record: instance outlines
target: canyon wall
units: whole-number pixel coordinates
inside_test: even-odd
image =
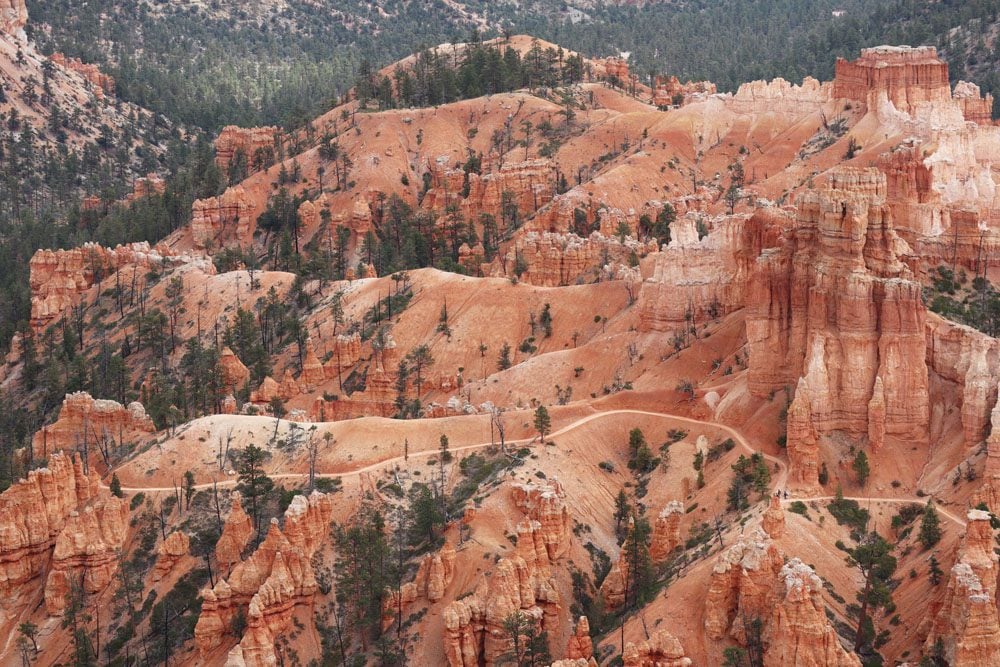
[[[839,429],[857,437],[880,432],[900,437],[925,438],[929,419],[928,372],[925,358],[926,314],[919,285],[902,259],[910,249],[895,233],[890,209],[885,205],[885,176],[876,169],[841,168],[832,173],[829,187],[800,195],[797,221],[782,248],[765,250],[759,259],[748,302],[746,327],[750,356],[748,387],[755,396],[767,397],[783,387],[797,387],[788,422],[788,444],[793,480],[796,476],[793,452],[810,432],[820,435]],[[869,404],[877,408],[869,415]],[[870,424],[873,417],[882,423]]]
[[[48,571],[44,589],[44,599],[48,613],[56,615],[61,612],[71,581],[79,580],[88,593],[98,593],[110,582],[118,563],[117,550],[126,538],[128,513],[126,502],[101,489],[96,473],[86,474],[81,460],[54,452],[49,458],[47,467],[30,471],[26,479],[17,482],[0,495],[0,593],[13,596],[23,585]]]
[[[67,250],[37,250],[30,261],[31,319],[35,331],[40,331],[59,319],[71,308],[79,302],[81,295],[93,287],[114,276],[115,272],[133,269],[144,287],[146,273],[164,266],[168,261],[194,261],[188,257],[175,257],[163,247],[152,248],[145,241],[109,249],[94,243],[88,243],[79,248]],[[132,270],[122,281],[131,283]]]

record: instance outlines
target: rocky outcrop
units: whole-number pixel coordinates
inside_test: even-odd
[[[36,433],[32,440],[33,456],[45,459],[50,453],[62,450],[76,449],[89,451],[92,460],[100,459],[100,452],[105,446],[120,447],[126,443],[156,432],[154,424],[141,403],[133,402],[126,407],[112,400],[94,399],[85,391],[66,395],[57,420],[53,424],[45,426]]]
[[[833,96],[864,104],[870,109],[878,108],[880,100],[888,100],[897,110],[913,115],[920,103],[933,102],[947,102],[952,98],[947,63],[940,60],[934,47],[880,46],[863,49],[859,58],[851,62],[839,57],[835,66],[835,77],[833,83]]]
[[[230,393],[234,393],[242,390],[249,380],[251,375],[249,370],[236,355],[230,347],[226,346],[223,350],[219,358],[219,362],[224,389]]]
[[[78,303],[82,295],[95,285],[99,285],[120,270],[133,269],[141,284],[134,285],[133,271],[129,271],[129,285],[144,290],[146,273],[162,266],[170,255],[169,251],[159,246],[153,250],[146,241],[109,249],[93,243],[69,250],[38,250],[30,260],[31,316],[33,328],[39,331],[63,316],[70,308]]]
[[[311,337],[307,337],[305,344],[302,366],[302,371],[298,379],[300,383],[304,384],[307,392],[312,390],[317,386],[324,383],[326,376],[324,366],[320,361],[316,354],[314,345]]]
[[[158,557],[153,572],[152,579],[155,583],[168,576],[178,562],[189,553],[190,545],[190,539],[187,533],[178,530],[171,533],[162,541],[158,551]]]
[[[84,63],[77,58],[67,58],[64,54],[56,52],[50,56],[50,60],[57,65],[64,68],[79,73],[87,81],[94,86],[94,92],[101,99],[105,94],[113,95],[115,91],[115,81],[113,77],[104,73],[94,64]]]
[[[666,630],[660,630],[648,639],[636,644],[630,642],[626,643],[622,658],[623,667],[688,667],[693,664],[692,660],[685,656],[684,650],[679,640]]]
[[[704,625],[707,636],[717,641],[730,635],[742,643],[746,641],[744,619],[769,618],[772,607],[777,597],[776,584],[778,575],[783,565],[783,554],[762,530],[756,529],[741,536],[737,542],[721,553],[713,570],[705,601],[705,616]]]
[[[280,528],[277,519],[273,519],[266,538],[248,559],[237,564],[227,578],[219,580],[215,588],[202,590],[203,606],[194,632],[197,649],[204,655],[219,645],[240,609],[246,612],[247,629],[241,641],[237,654],[249,667],[275,664],[274,647],[275,638],[287,629],[296,605],[310,605],[318,587],[310,560],[327,535],[333,511],[333,501],[330,495],[314,492],[309,497],[298,495],[293,499],[284,516],[284,529]]]
[[[55,616],[61,614],[66,604],[66,598],[74,582],[78,582],[86,593],[96,593],[101,591],[110,583],[119,563],[119,551],[127,534],[128,512],[126,501],[110,495],[101,494],[95,501],[69,513],[62,530],[56,539],[49,573],[44,590],[46,608],[49,614]]]
[[[745,305],[747,290],[757,257],[766,245],[777,242],[777,229],[783,224],[774,211],[762,209],[751,216],[742,215],[722,217],[713,220],[711,233],[700,239],[696,229],[697,218],[691,214],[677,219],[671,227],[672,243],[654,256],[652,275],[642,283],[638,299],[640,311],[640,330],[676,333],[696,325],[725,315]]]
[[[926,438],[929,410],[925,333],[926,312],[921,297],[921,288],[901,259],[909,247],[894,232],[891,212],[885,204],[885,177],[878,170],[841,168],[832,172],[829,188],[807,192],[799,198],[798,220],[783,248],[766,250],[760,257],[748,302],[747,335],[750,352],[749,388],[754,395],[765,398],[784,386],[808,387],[809,396],[794,402],[789,414],[789,456],[801,443],[812,448],[807,422],[818,436],[840,430],[858,438],[869,435],[869,402],[880,411],[883,401],[885,434],[916,439]],[[881,397],[876,397],[876,379],[881,378]]]
[[[253,534],[253,522],[243,509],[240,494],[237,490],[231,494],[232,506],[224,524],[221,536],[216,545],[215,551],[217,564],[221,570],[230,571],[233,565],[240,562],[242,554]]]
[[[1000,620],[997,608],[998,557],[994,551],[994,532],[991,526],[989,513],[970,509],[964,538],[958,549],[956,562],[952,569],[947,589],[925,644],[928,651],[940,641],[944,650],[943,658],[953,667],[994,664],[1000,663]]]
[[[978,505],[983,502],[993,514],[1000,514],[1000,402],[993,407],[991,422],[991,431],[987,441],[987,454],[984,469],[982,487],[975,493],[973,504]]]
[[[748,640],[744,623],[756,619],[762,621],[762,637],[764,645],[764,664],[768,667],[777,667],[790,664],[814,666],[859,667],[860,661],[842,647],[834,629],[826,617],[821,595],[822,582],[812,569],[795,557],[785,564],[783,554],[763,530],[755,529],[743,534],[736,543],[721,553],[713,570],[706,598],[704,627],[708,637],[716,641],[731,637],[744,646]]]
[[[812,568],[797,558],[793,558],[780,569],[779,596],[771,614],[764,640],[766,646],[763,663],[767,667],[783,667],[787,665],[806,667],[860,667],[861,663],[857,656],[846,651],[826,616],[821,594],[823,589],[822,581]]]
[[[822,83],[811,77],[805,77],[801,85],[795,85],[781,78],[777,78],[771,81],[755,81],[741,84],[734,96],[725,98],[726,106],[738,114],[759,114],[778,113],[800,115],[817,112],[830,99],[831,87],[830,83]]]
[[[254,211],[254,204],[242,186],[228,187],[221,196],[195,200],[192,206],[192,218],[190,226],[195,247],[202,249],[210,247],[217,248],[234,242],[243,247],[251,242],[256,225]]]
[[[214,143],[216,154],[216,162],[223,174],[228,173],[229,167],[235,155],[241,153],[245,162],[247,174],[265,169],[274,164],[277,152],[277,145],[280,134],[280,129],[276,127],[243,128],[236,126],[226,126],[222,130]]]
[[[534,620],[540,630],[555,632],[562,606],[560,597],[550,569],[550,559],[540,522],[526,519],[517,525],[517,541],[514,555],[499,560],[491,576],[482,580],[472,595],[455,601],[444,610],[444,653],[449,667],[476,667],[480,665],[492,666],[498,657],[510,649],[508,633],[503,629],[504,620],[517,611]]]
[[[664,561],[667,557],[680,542],[680,523],[684,513],[683,504],[679,501],[670,501],[657,516],[653,528],[649,550],[650,559],[655,563]]]
[[[598,69],[598,75],[603,69],[603,77],[607,79],[617,79],[619,85],[625,85],[630,79],[629,67],[626,59],[619,57],[608,57],[595,62]]]
[[[959,80],[955,85],[952,95],[953,100],[960,105],[964,119],[982,125],[992,125],[993,96],[989,94],[982,95],[979,86],[973,83]]]
[[[71,514],[103,496],[96,473],[86,474],[81,461],[60,453],[54,453],[48,459],[47,467],[30,471],[25,479],[15,483],[0,495],[0,594],[9,595],[22,584],[42,574],[58,537],[66,526]]]
[[[590,633],[590,629],[589,622],[586,616],[580,616],[576,624],[573,632],[568,641],[565,657],[568,660],[590,660],[593,655],[593,643]]]
[[[25,0],[0,0],[0,30],[9,35],[22,38],[25,38],[24,28],[27,23],[28,17],[28,13]]]
[[[628,238],[623,242],[595,232],[585,239],[572,234],[528,232],[517,237],[505,253],[496,257],[489,268],[489,275],[496,277],[516,277],[527,284],[552,287],[570,285],[587,274],[605,268],[605,260],[610,260],[608,272],[612,278],[616,275],[615,266],[624,266],[633,252],[641,256],[656,249],[654,241],[647,245]]]
[[[789,488],[812,495],[820,490],[819,473],[821,464],[818,437],[813,421],[812,396],[806,378],[800,378],[791,404],[788,410],[786,420],[786,449],[789,460],[788,481]]]
[[[769,505],[762,517],[761,528],[773,539],[778,539],[782,537],[785,531],[785,515],[779,495],[771,495]]]
[[[653,97],[653,104],[658,107],[683,106],[693,101],[702,99],[717,92],[716,84],[709,81],[687,82],[682,84],[676,76],[657,76],[655,82]]]
[[[555,561],[562,557],[568,545],[571,532],[571,521],[568,509],[565,504],[565,492],[557,479],[553,478],[542,484],[527,483],[511,485],[512,499],[517,507],[529,518],[539,523],[541,534],[549,559]]]
[[[445,590],[451,583],[454,577],[456,552],[451,543],[446,543],[441,550],[433,554],[426,554],[421,561],[413,581],[403,584],[399,593],[402,598],[397,598],[394,590],[386,603],[386,613],[398,611],[398,604],[408,605],[419,599],[425,599],[431,602],[436,602],[444,597]]]

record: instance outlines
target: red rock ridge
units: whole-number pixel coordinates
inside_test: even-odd
[[[518,524],[515,554],[499,560],[490,577],[484,577],[472,595],[453,602],[443,612],[445,626],[444,639],[446,660],[449,667],[472,667],[482,664],[492,666],[498,657],[509,649],[509,638],[503,627],[504,619],[519,610],[535,621],[542,630],[555,630],[562,608],[560,597],[549,567],[561,557],[568,545],[569,535],[569,517],[563,502],[564,495],[559,482],[552,480],[544,485],[518,484],[511,487],[514,503],[529,516]]]
[[[751,618],[763,620],[764,662],[765,667],[777,667],[789,664],[830,667],[860,667],[859,659],[844,649],[826,616],[821,597],[822,582],[812,569],[795,557],[785,564],[783,553],[759,527],[741,536],[737,542],[720,554],[712,574],[705,602],[705,631],[710,640],[720,641],[728,635],[744,646],[748,638],[743,623]]]
[[[56,52],[50,56],[50,60],[61,67],[78,73],[86,80],[94,86],[94,91],[98,98],[103,98],[104,94],[113,95],[115,91],[115,81],[113,77],[102,72],[97,65],[82,62],[79,58],[67,58],[64,54]]]
[[[70,512],[63,528],[56,540],[49,574],[44,591],[46,607],[49,615],[56,616],[61,614],[66,604],[66,598],[74,581],[79,581],[87,593],[101,592],[110,582],[119,564],[119,552],[126,536],[128,527],[128,507],[125,500],[104,493],[92,503]]]
[[[0,495],[0,594],[10,595],[22,584],[41,574],[59,535],[66,525],[71,514],[101,495],[97,473],[85,474],[81,461],[60,453],[54,453],[49,458],[47,467],[30,471],[26,479],[17,482]]]
[[[688,104],[696,99],[700,99],[717,93],[717,88],[715,84],[709,81],[704,81],[681,83],[676,76],[667,77],[659,76],[656,78],[653,96],[653,105],[660,107],[674,106],[675,97],[680,96],[680,106]]]
[[[637,644],[630,642],[626,644],[622,658],[624,667],[688,667],[693,664],[692,660],[684,655],[684,650],[679,640],[666,630],[659,630],[652,637]]]
[[[259,171],[268,167],[275,162],[278,143],[281,135],[280,129],[276,127],[243,128],[236,126],[226,126],[222,130],[214,143],[216,154],[216,162],[220,169],[225,174],[229,168],[230,163],[237,152],[242,152],[245,157],[248,173]]]
[[[109,249],[93,243],[69,250],[38,250],[30,261],[30,275],[29,280],[32,296],[32,324],[37,332],[63,316],[66,311],[78,302],[81,295],[93,286],[114,275],[116,271],[132,267],[140,271],[143,279],[148,270],[162,266],[171,253],[161,246],[152,249],[148,243],[142,242]]]
[[[233,653],[249,666],[274,664],[274,639],[288,627],[295,605],[310,605],[318,586],[309,560],[327,534],[333,511],[332,496],[316,492],[308,497],[297,495],[286,510],[284,530],[280,528],[276,519],[272,520],[267,536],[257,549],[248,559],[237,564],[226,579],[221,579],[214,588],[202,590],[203,607],[194,631],[196,646],[203,656],[218,647],[239,609],[247,610],[247,631]]]
[[[881,46],[863,49],[859,58],[851,62],[839,57],[835,66],[835,76],[833,84],[833,96],[865,104],[871,109],[877,107],[877,98],[883,96],[900,111],[912,114],[920,102],[944,102],[952,99],[947,64],[940,60],[934,47]]]
[[[154,433],[156,429],[141,403],[134,401],[126,407],[112,400],[94,399],[86,391],[66,395],[57,420],[53,424],[45,426],[34,435],[32,443],[34,457],[43,458],[56,451],[82,448],[86,443],[92,460],[97,460],[100,450],[97,444],[109,439],[119,443]]]
[[[251,243],[256,225],[254,211],[254,204],[242,186],[235,186],[226,189],[221,196],[195,200],[192,206],[191,230],[195,246],[201,249],[224,246],[233,242],[241,246]]]

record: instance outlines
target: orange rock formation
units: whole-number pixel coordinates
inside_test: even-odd
[[[115,401],[103,399],[95,400],[87,392],[76,392],[65,397],[57,421],[37,431],[32,442],[34,456],[44,458],[51,453],[59,450],[88,448],[92,459],[97,459],[99,452],[99,443],[113,441],[119,445],[155,432],[155,427],[141,403],[134,401],[126,407]]]
[[[84,63],[77,58],[66,58],[64,54],[56,52],[49,56],[52,62],[66,69],[79,73],[94,86],[94,92],[98,97],[102,97],[106,94],[113,95],[115,91],[115,81],[113,77],[104,73],[94,64]]]
[[[90,242],[80,248],[56,251],[40,250],[35,253],[30,262],[30,284],[32,296],[32,323],[36,330],[41,330],[59,318],[79,300],[81,294],[123,269],[134,268],[139,275],[140,282],[144,283],[146,273],[151,269],[162,266],[168,253],[162,248],[151,249],[148,243],[142,242],[117,247],[112,250]]]
[[[623,666],[628,667],[688,667],[693,664],[691,659],[685,656],[683,647],[678,639],[666,630],[660,630],[648,639],[641,642],[637,645],[631,642],[626,644],[623,654]]]
[[[784,386],[799,384],[788,417],[788,451],[792,463],[791,482],[806,488],[815,488],[814,474],[801,468],[818,468],[816,437],[839,429],[856,436],[872,434],[879,440],[885,435],[925,438],[928,421],[928,378],[925,357],[925,312],[920,286],[900,258],[909,248],[894,232],[890,210],[884,205],[885,177],[875,169],[842,169],[834,172],[829,189],[807,192],[799,198],[799,219],[783,249],[764,252],[748,303],[747,336],[750,348],[749,388],[754,395],[765,396]]]
[[[190,545],[190,539],[187,533],[178,530],[171,533],[162,541],[158,551],[158,556],[152,576],[154,582],[159,581],[166,577],[180,560],[189,553]]]
[[[26,4],[24,0],[0,0],[0,28],[5,33],[14,36],[24,37],[24,28],[28,19],[28,14]]]
[[[20,585],[40,575],[46,567],[58,537],[67,525],[71,515],[91,502],[104,497],[99,488],[99,480],[93,470],[89,476],[84,471],[81,461],[59,453],[49,456],[48,467],[30,471],[26,479],[17,482],[0,495],[0,594],[9,595]],[[73,523],[79,524],[79,515]]]
[[[216,560],[220,568],[230,571],[233,565],[240,562],[242,553],[253,534],[253,522],[243,509],[240,492],[234,491],[231,496],[232,506],[224,524],[222,534],[216,545]]]
[[[280,129],[276,127],[243,128],[236,126],[227,126],[222,129],[214,144],[216,152],[216,162],[223,173],[226,173],[233,158],[237,152],[241,152],[244,156],[249,173],[256,172],[273,164],[276,158],[277,146],[280,135]]]
[[[683,504],[679,501],[670,501],[658,515],[654,523],[649,552],[651,559],[655,562],[662,562],[680,542],[680,522],[684,514]]]
[[[925,645],[929,651],[940,639],[944,648],[944,659],[954,667],[995,664],[1000,663],[1000,621],[998,617],[997,600],[998,557],[994,550],[994,532],[991,526],[989,513],[978,510],[969,510],[965,539],[958,548],[957,560],[952,569],[947,589]]]
[[[558,521],[544,528],[541,522],[526,518],[517,525],[516,553],[499,561],[491,576],[482,580],[473,595],[453,602],[444,611],[444,639],[446,660],[450,667],[473,667],[480,664],[493,665],[498,656],[509,650],[509,638],[503,627],[504,618],[517,611],[521,611],[536,622],[541,630],[555,630],[562,607],[561,600],[549,567],[558,557],[550,555],[564,553],[566,543],[553,543],[553,527],[560,531],[562,523]],[[553,487],[535,494],[532,489],[514,490],[515,499],[537,499],[526,504],[530,511],[552,506],[552,500],[542,498],[550,493],[559,494]]]
[[[256,226],[252,201],[241,185],[226,189],[221,196],[197,200],[193,203],[192,210],[191,230],[196,248],[200,248],[224,246],[233,242],[241,246],[249,244]]]
[[[78,510],[71,511],[62,530],[56,539],[51,566],[44,590],[46,609],[51,616],[60,615],[65,607],[67,595],[74,581],[80,581],[86,593],[96,593],[103,590],[111,581],[119,562],[119,551],[127,534],[128,512],[126,501],[110,495],[100,494],[96,500]]]
[[[274,640],[290,623],[295,605],[310,605],[318,586],[309,560],[327,534],[333,511],[333,498],[315,491],[310,497],[296,496],[284,515],[284,531],[279,526],[277,519],[273,519],[266,538],[248,559],[236,565],[226,579],[221,579],[214,588],[202,590],[204,602],[194,633],[196,646],[203,655],[209,652],[220,644],[233,618],[240,609],[246,609],[247,630],[230,659],[239,658],[249,667],[274,664]]]

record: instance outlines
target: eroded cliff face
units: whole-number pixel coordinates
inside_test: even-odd
[[[220,568],[227,572],[231,570],[232,566],[241,561],[241,554],[248,544],[254,532],[252,520],[242,507],[241,495],[238,491],[234,491],[231,496],[232,506],[224,524],[222,534],[216,545],[216,560]]]
[[[1000,621],[998,617],[997,598],[998,557],[994,550],[994,532],[991,526],[989,513],[970,509],[964,538],[958,549],[956,562],[951,571],[948,585],[924,647],[929,651],[940,641],[943,647],[945,660],[955,667],[996,664],[1000,661]]]
[[[167,577],[179,561],[190,552],[190,539],[187,533],[178,530],[169,534],[159,547],[158,554],[152,577],[153,582],[159,581]]]
[[[531,285],[551,287],[569,285],[590,272],[603,271],[612,278],[618,277],[632,253],[643,255],[656,249],[655,241],[650,244],[641,244],[629,237],[623,242],[596,232],[585,238],[570,234],[547,232],[529,232],[517,237],[503,254],[497,256],[489,266],[484,268],[484,273],[496,277],[516,277],[521,281]]]
[[[654,563],[664,561],[667,557],[680,542],[680,523],[684,515],[684,507],[680,501],[670,501],[658,514],[654,523],[649,552],[650,556]]]
[[[841,168],[832,172],[828,188],[806,192],[799,199],[798,219],[783,248],[766,250],[759,259],[747,311],[747,336],[750,349],[749,388],[754,395],[764,397],[785,386],[798,386],[789,414],[788,439],[793,481],[801,477],[803,486],[813,485],[812,476],[794,470],[803,458],[794,452],[813,448],[814,437],[841,430],[855,437],[886,434],[917,439],[926,438],[928,420],[928,376],[925,354],[926,311],[921,298],[921,288],[901,259],[910,249],[895,233],[889,208],[885,204],[885,176],[876,169]]]
[[[696,216],[688,215],[677,219],[671,226],[672,242],[658,253],[651,255],[652,275],[642,283],[638,297],[641,330],[673,333],[703,322],[723,316],[744,306],[756,258],[764,248],[775,245],[780,230],[787,222],[779,209],[760,209],[751,216],[743,215],[720,217],[714,220],[709,234],[700,240],[696,228]]]
[[[884,97],[899,110],[912,115],[918,104],[925,102],[944,102],[950,100],[951,94],[947,64],[940,60],[934,47],[881,46],[862,49],[860,58],[852,62],[841,58],[836,61],[833,97],[852,100],[874,108],[878,105],[877,97]]]
[[[782,567],[779,573],[778,601],[773,610],[765,638],[764,666],[769,667],[782,667],[786,665],[794,665],[804,667],[858,667],[861,663],[857,656],[846,651],[826,616],[821,594],[823,589],[822,581],[812,568],[797,558],[793,558]]]
[[[102,72],[96,65],[82,62],[79,58],[67,58],[63,53],[53,53],[50,58],[52,62],[67,69],[78,73],[93,86],[94,93],[101,99],[105,94],[113,95],[115,91],[115,81],[113,77]]]
[[[820,667],[857,667],[861,664],[857,657],[845,650],[826,616],[821,596],[822,582],[812,569],[797,558],[785,562],[784,555],[767,533],[758,528],[747,532],[733,545],[721,553],[712,574],[705,601],[705,631],[709,638],[718,641],[728,636],[745,645],[747,638],[746,622],[758,618],[763,624],[764,664],[768,667],[777,667],[790,664]]]
[[[192,218],[190,226],[195,246],[200,249],[223,247],[230,244],[245,246],[251,243],[256,225],[256,218],[253,202],[242,186],[235,186],[226,189],[221,196],[196,200],[192,206]]]
[[[557,482],[542,486],[530,484],[512,486],[513,501],[529,516],[517,525],[517,541],[514,555],[499,560],[490,577],[484,577],[472,595],[455,601],[443,610],[445,655],[449,667],[475,667],[482,664],[492,666],[499,656],[510,649],[509,635],[503,628],[504,620],[518,610],[534,620],[540,630],[555,631],[560,620],[563,604],[552,576],[551,565],[559,560],[569,543],[568,514],[562,502],[563,492]]]
[[[683,647],[680,641],[667,630],[660,630],[648,639],[637,644],[630,642],[626,644],[622,658],[624,667],[688,667],[693,664],[692,660],[685,656]]]
[[[252,173],[271,166],[275,162],[277,155],[277,146],[281,133],[278,127],[269,127],[243,128],[237,126],[226,126],[222,130],[214,143],[216,154],[216,163],[224,174],[228,173],[229,167],[237,153],[241,153],[247,173]]]
[[[58,453],[52,453],[46,468],[30,471],[27,478],[16,483],[0,495],[0,594],[13,595],[26,583],[48,571],[44,592],[46,610],[53,615],[60,615],[65,603],[65,596],[74,582],[78,582],[87,593],[99,593],[111,580],[118,566],[117,552],[127,535],[128,513],[126,502],[101,489],[95,472],[87,475],[80,460]]]
[[[219,646],[233,619],[241,609],[246,612],[247,630],[233,654],[249,667],[275,664],[274,639],[286,629],[297,605],[310,605],[318,587],[310,560],[327,534],[333,511],[332,496],[315,492],[308,497],[297,495],[285,512],[283,530],[273,518],[266,538],[248,559],[235,565],[227,578],[219,580],[215,587],[201,591],[204,602],[194,633],[196,646],[203,656]],[[243,530],[241,521],[233,522],[234,528],[228,531],[232,517],[239,507],[234,500],[234,508],[224,530],[234,537]],[[224,552],[226,559],[233,558],[231,548],[240,540],[234,539]]]
[[[99,285],[119,271],[127,271],[128,277],[122,277],[123,282],[130,283],[136,277],[139,281],[138,289],[145,288],[145,275],[151,270],[161,268],[172,254],[163,247],[152,248],[145,241],[109,249],[93,243],[69,250],[38,250],[30,261],[30,282],[32,306],[31,316],[33,328],[38,332],[62,317],[70,308],[78,303],[82,294],[95,285]],[[206,268],[212,263],[206,262]]]
[[[119,551],[127,534],[128,522],[128,509],[126,501],[107,494],[100,494],[93,502],[77,510],[71,511],[55,543],[50,570],[44,590],[46,609],[51,616],[60,616],[66,604],[66,598],[74,582],[79,582],[86,593],[99,593],[110,583],[119,563]]]
[[[38,458],[46,458],[50,453],[62,450],[87,450],[92,461],[99,460],[102,446],[116,447],[135,441],[155,432],[154,424],[141,403],[135,401],[126,406],[112,400],[94,399],[85,391],[66,395],[57,420],[52,424],[41,428],[34,436],[32,441],[33,455]]]

